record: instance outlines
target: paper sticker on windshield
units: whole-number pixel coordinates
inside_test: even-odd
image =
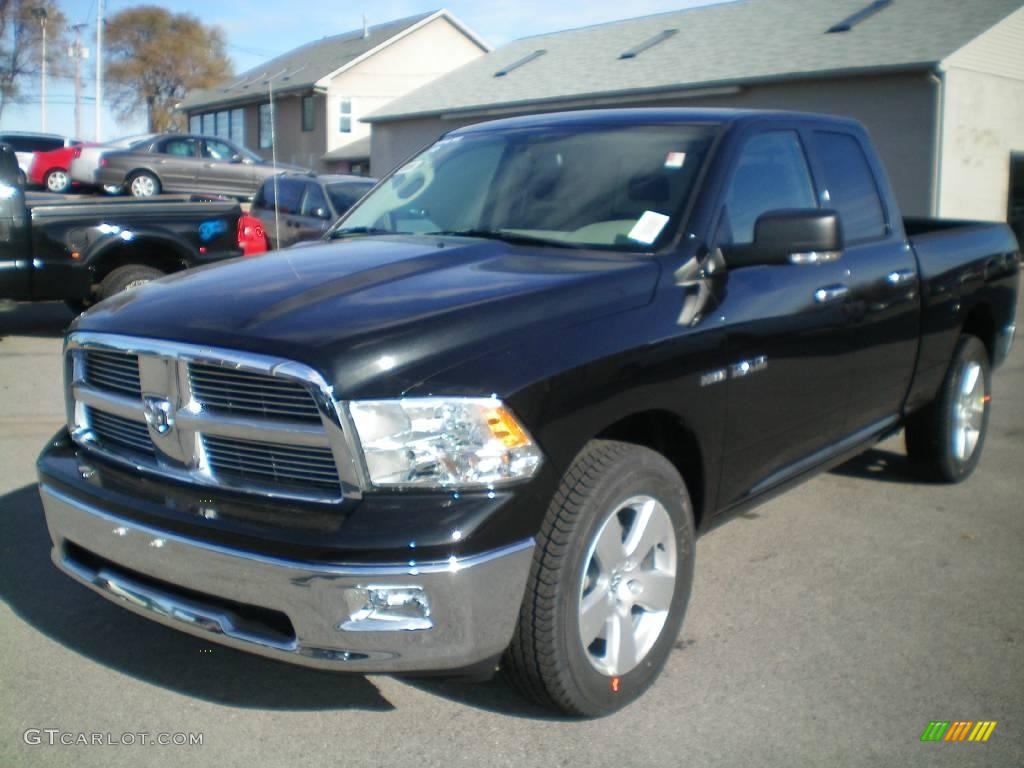
[[[638,242],[649,245],[655,241],[668,221],[670,217],[666,215],[647,210],[639,219],[628,234],[629,238]]]
[[[683,167],[686,156],[686,152],[669,152],[664,163],[664,167],[668,169],[678,169]]]

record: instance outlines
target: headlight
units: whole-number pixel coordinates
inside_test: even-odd
[[[530,436],[510,411],[496,398],[453,398],[417,398],[394,400],[357,401],[349,403],[350,412],[358,434],[371,481],[376,486],[452,487],[489,486],[530,478],[541,462],[540,451]]]

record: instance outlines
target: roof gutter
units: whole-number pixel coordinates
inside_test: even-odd
[[[505,110],[495,114],[521,113],[523,109],[538,107],[546,109],[581,103],[597,106],[619,102],[699,97],[724,88],[741,90],[754,85],[868,75],[899,74],[934,70],[935,62],[929,61],[878,67],[865,67],[790,73],[753,78],[712,81],[704,83],[686,84],[592,92],[586,94],[564,95],[513,102],[472,105],[450,109],[426,109],[421,111],[388,113],[385,106],[378,113],[359,118],[371,124],[392,122],[429,117],[436,117],[447,120],[482,114],[491,114],[491,110]]]

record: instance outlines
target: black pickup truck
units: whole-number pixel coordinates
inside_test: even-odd
[[[26,198],[22,184],[18,181],[15,155],[8,145],[0,145],[0,300],[27,301],[64,300],[77,312],[101,299],[169,273],[242,255],[238,242],[238,222],[242,212],[237,202],[185,197],[125,201],[101,198],[72,201],[56,200],[46,196]]]
[[[903,220],[866,132],[854,121],[806,114],[673,110],[562,113],[498,121],[453,131],[393,173],[336,225],[329,242],[166,278],[105,301],[79,318],[66,339],[67,423],[38,459],[40,489],[58,568],[128,609],[217,642],[299,664],[361,672],[493,672],[497,664],[530,697],[569,714],[599,716],[632,701],[654,681],[679,633],[692,585],[696,534],[858,453],[904,426],[910,456],[939,481],[963,481],[979,461],[990,413],[990,371],[1005,360],[1013,337],[1021,253],[1005,224]]]

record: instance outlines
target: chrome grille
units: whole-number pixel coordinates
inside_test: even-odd
[[[93,408],[87,408],[87,418],[96,437],[100,444],[110,447],[126,448],[132,451],[155,457],[155,447],[150,437],[146,424],[131,420]]]
[[[294,446],[210,436],[202,438],[211,470],[218,476],[233,475],[239,478],[256,482],[305,487],[312,486],[339,490],[339,480],[333,455],[330,449],[307,446]]]
[[[96,388],[130,395],[141,396],[141,389],[138,356],[117,351],[97,350],[88,350],[85,354],[85,382]]]
[[[309,391],[301,384],[295,381],[213,365],[193,363],[188,366],[193,397],[208,411],[236,416],[260,416],[270,419],[285,419],[320,422],[320,413]]]
[[[74,331],[66,341],[69,429],[75,441],[88,449],[136,468],[180,481],[268,495],[331,502],[360,496],[364,482],[353,444],[344,428],[345,412],[334,404],[329,386],[317,372],[291,360],[142,338]]]

